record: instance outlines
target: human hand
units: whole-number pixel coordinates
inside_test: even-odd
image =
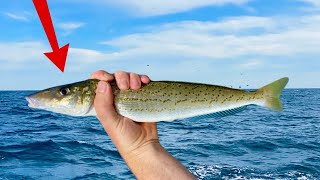
[[[131,158],[135,158],[139,156],[150,148],[154,148],[160,146],[158,138],[157,127],[155,123],[139,123],[135,122],[131,119],[122,116],[117,113],[114,107],[114,96],[109,82],[115,79],[118,86],[121,90],[128,90],[129,88],[133,90],[137,90],[141,87],[141,83],[148,84],[150,81],[149,77],[142,75],[140,76],[134,73],[129,74],[120,70],[113,75],[108,73],[104,71],[97,71],[91,75],[91,79],[99,79],[100,81],[97,88],[94,104],[95,109],[99,120],[118,150],[126,162]]]
[[[178,177],[181,179],[195,179],[193,175],[177,160],[172,156],[160,145],[158,136],[156,123],[139,123],[118,114],[114,107],[114,96],[109,82],[115,79],[118,87],[122,90],[129,90],[127,89],[137,90],[141,87],[141,83],[149,84],[150,80],[146,75],[139,76],[133,73],[128,74],[122,71],[115,72],[114,76],[104,71],[98,71],[92,74],[91,78],[98,79],[100,80],[96,91],[96,95],[94,105],[99,120],[128,166],[138,179],[175,179]]]

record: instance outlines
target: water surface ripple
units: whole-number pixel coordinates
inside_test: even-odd
[[[176,121],[158,124],[159,134],[161,143],[171,154],[177,158],[199,179],[320,179],[320,89],[291,89],[284,91],[282,98],[284,105],[284,113],[277,113],[255,106],[249,106],[247,110],[236,115],[220,118]],[[95,117],[71,117],[43,111],[38,111],[28,108],[24,97],[33,92],[21,91],[1,91],[0,99],[0,179],[133,179],[134,177],[125,164],[117,151]]]

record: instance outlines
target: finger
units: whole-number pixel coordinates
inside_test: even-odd
[[[90,79],[97,79],[102,81],[106,81],[110,82],[111,81],[115,78],[114,77],[113,75],[106,72],[107,71],[100,70],[95,72],[91,75]]]
[[[150,82],[150,78],[149,77],[145,75],[141,75],[140,78],[142,83],[147,84]]]
[[[130,83],[129,74],[123,71],[119,71],[115,73],[115,77],[117,85],[119,88],[119,89],[123,90],[127,90],[131,87],[129,85]]]
[[[96,91],[96,95],[94,103],[95,110],[99,119],[103,126],[106,130],[108,129],[116,126],[120,120],[121,116],[117,113],[114,107],[114,98],[112,90],[110,84],[104,81],[99,81],[98,86]]]
[[[141,85],[141,81],[140,77],[136,74],[134,73],[130,73],[130,87],[132,90],[136,90],[140,89]]]

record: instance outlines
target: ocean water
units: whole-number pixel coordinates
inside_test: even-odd
[[[161,144],[174,156],[180,160],[198,179],[313,179],[320,179],[320,89],[290,89],[283,92],[282,99],[284,107],[284,113],[277,113],[255,106],[250,106],[244,111],[236,115],[220,118],[192,120],[184,120],[158,124],[159,135]],[[24,97],[32,92],[4,92],[0,93],[0,179],[130,179],[134,178],[96,118],[76,118],[28,108]]]

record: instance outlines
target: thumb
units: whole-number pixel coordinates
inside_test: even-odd
[[[98,118],[103,126],[106,130],[110,128],[115,127],[119,122],[121,118],[121,117],[116,111],[114,107],[114,96],[112,90],[112,89],[109,83],[102,81],[101,80],[98,84],[95,97],[94,104],[95,110],[97,114]]]

